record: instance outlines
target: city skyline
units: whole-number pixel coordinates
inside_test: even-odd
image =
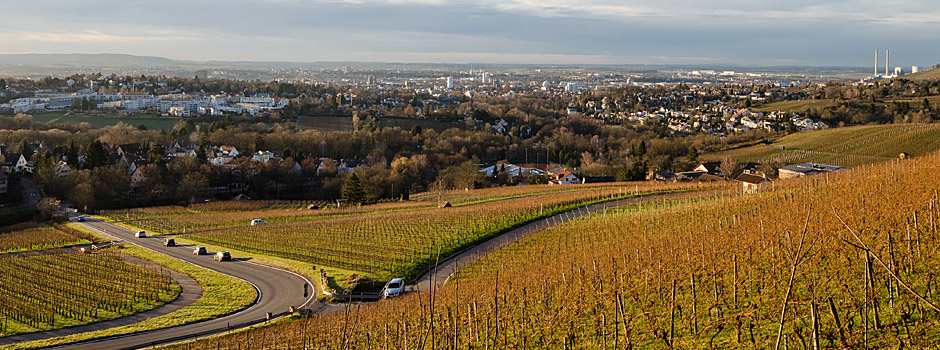
[[[940,41],[930,34],[940,28],[940,11],[924,1],[879,2],[873,1],[794,1],[784,5],[729,1],[710,3],[670,0],[651,5],[633,1],[590,0],[577,2],[516,0],[447,2],[438,0],[344,1],[277,0],[264,2],[210,1],[120,2],[102,0],[78,3],[64,1],[22,2],[4,5],[7,20],[0,25],[5,46],[0,53],[115,53],[166,57],[179,60],[264,61],[314,62],[318,61],[573,64],[639,64],[801,66],[870,66],[872,50],[892,50],[892,67],[931,66],[939,62],[935,50]]]

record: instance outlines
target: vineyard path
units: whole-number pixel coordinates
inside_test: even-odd
[[[468,265],[497,250],[550,227],[593,213],[630,204],[645,203],[691,197],[703,196],[703,191],[692,191],[675,193],[647,195],[598,203],[589,206],[581,207],[538,220],[500,235],[470,248],[439,262],[436,267],[431,269],[416,279],[409,287],[409,291],[419,291],[428,290],[433,286],[437,286],[443,284],[460,268]],[[714,193],[717,191],[711,190],[706,193]]]
[[[277,317],[285,315],[289,306],[305,306],[316,314],[335,312],[336,308],[313,299],[314,294],[305,299],[302,295],[305,279],[293,273],[236,259],[231,262],[219,263],[212,260],[211,251],[209,256],[192,256],[189,247],[166,248],[162,246],[162,239],[153,237],[145,238],[134,238],[134,231],[109,223],[91,219],[82,226],[116,239],[162,253],[195,265],[243,279],[253,284],[259,291],[259,299],[255,304],[242,311],[216,319],[164,329],[67,345],[71,349],[132,349],[190,340],[224,332],[264,322],[267,311]],[[505,233],[463,251],[438,263],[436,267],[415,280],[409,287],[410,292],[432,289],[432,283],[436,286],[444,284],[457,270],[499,249],[545,229],[592,213],[631,204],[646,203],[702,196],[706,193],[714,193],[718,190],[710,190],[660,194],[655,194],[598,203],[578,208],[541,219]]]

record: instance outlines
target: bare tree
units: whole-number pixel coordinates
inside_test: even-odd
[[[726,179],[731,179],[741,171],[741,165],[734,159],[730,157],[725,157],[721,162],[719,169],[723,175],[724,174]]]

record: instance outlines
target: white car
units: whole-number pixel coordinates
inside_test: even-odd
[[[383,297],[387,298],[389,297],[393,297],[401,295],[404,289],[404,281],[400,278],[396,278],[389,281],[383,289]]]
[[[135,237],[138,238],[142,238],[147,237],[145,232],[144,230],[140,230],[136,232]]]
[[[251,224],[252,226],[257,225],[267,224],[267,222],[263,220],[259,219],[253,219],[251,222]]]

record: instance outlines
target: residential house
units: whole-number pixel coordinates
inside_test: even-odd
[[[32,168],[30,162],[26,159],[24,155],[20,154],[11,154],[15,160],[12,167],[13,171],[20,172],[32,172]]]
[[[805,163],[801,164],[788,166],[778,169],[778,174],[781,179],[800,177],[813,175],[823,173],[845,170],[845,168],[840,166],[820,163]]]
[[[698,172],[704,172],[714,174],[720,174],[720,166],[721,162],[715,161],[711,162],[702,162],[691,171]]]
[[[616,182],[616,178],[612,176],[586,176],[582,179],[582,183],[607,183]]]
[[[135,170],[130,177],[131,184],[134,188],[138,186],[143,182],[148,179],[145,173],[146,166],[138,166]]]
[[[571,172],[566,170],[562,170],[554,175],[554,176],[549,182],[549,184],[577,184],[581,183],[581,180]]]
[[[713,174],[708,173],[704,173],[696,178],[697,182],[707,182],[722,181],[726,180],[724,178]]]
[[[196,153],[194,148],[190,146],[185,147],[181,146],[179,142],[174,143],[169,145],[165,145],[165,153],[168,159],[185,157],[190,156],[196,157],[195,156]]]
[[[128,164],[127,163],[128,169],[128,173],[132,176],[136,170],[148,164],[147,160],[143,159],[136,159]]]
[[[21,154],[15,153],[7,153],[3,152],[5,153],[0,154],[0,163],[2,167],[2,172],[8,174],[15,171],[17,166],[20,162],[20,159],[26,160]]]
[[[118,146],[117,150],[117,154],[120,158],[128,155],[132,155],[138,157],[142,157],[146,152],[142,148],[140,144],[136,143],[132,143],[128,144],[123,144]]]
[[[219,147],[219,149],[222,153],[222,154],[233,157],[238,157],[240,154],[234,146],[228,146],[224,145]]]
[[[480,172],[482,172],[488,177],[493,177],[494,172],[507,174],[508,177],[513,178],[521,176],[539,176],[548,174],[545,171],[535,168],[524,167],[509,163],[502,163],[481,169]]]
[[[659,181],[670,182],[674,182],[678,180],[676,174],[668,171],[662,170],[657,170],[659,171],[654,171],[649,174],[647,178],[650,180]]]
[[[71,168],[68,164],[67,162],[59,160],[55,165],[54,170],[56,174],[57,177],[65,177],[71,174],[72,169]]]
[[[762,190],[762,186],[770,182],[766,177],[754,174],[744,173],[740,175],[734,180],[741,182],[743,189],[744,193],[756,193]]]
[[[214,166],[222,166],[232,161],[234,157],[226,154],[222,151],[210,148],[206,152],[206,156],[209,163]]]
[[[696,181],[701,175],[706,174],[707,174],[707,172],[701,171],[686,171],[688,172],[683,172],[677,173],[675,174],[677,181]]]
[[[252,157],[253,160],[263,163],[267,163],[269,161],[273,159],[277,159],[280,158],[276,156],[273,152],[267,151],[257,151]]]
[[[337,167],[337,174],[346,173],[351,173],[358,167],[362,167],[363,165],[359,160],[355,159],[341,159]]]

